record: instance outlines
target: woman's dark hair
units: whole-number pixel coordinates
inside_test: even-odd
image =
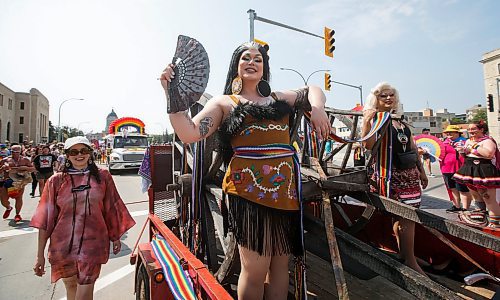
[[[92,159],[92,164],[91,162],[88,166],[90,174],[90,175],[94,176],[97,182],[100,183],[101,181],[99,173],[99,170],[95,162],[92,148],[85,145],[85,146],[91,150],[89,159]],[[68,173],[68,169],[72,167],[71,161],[69,160],[68,155],[68,150],[65,150],[66,158],[62,171],[63,175]],[[69,167],[68,168],[67,163],[69,163]]]
[[[261,54],[263,58],[263,65],[264,63],[263,72],[263,79],[269,82],[270,80],[269,57],[267,53],[267,49],[263,46],[257,43],[253,42],[248,42],[239,46],[233,53],[229,67],[229,68],[223,94],[226,95],[232,95],[232,80],[238,76],[238,66],[240,58],[243,52],[252,48],[256,48]]]
[[[474,121],[471,123],[476,125],[478,129],[482,130],[483,134],[487,134],[488,132],[488,127],[487,123],[483,120],[478,120],[480,121]]]

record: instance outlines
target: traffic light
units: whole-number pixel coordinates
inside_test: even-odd
[[[326,91],[330,91],[331,87],[331,75],[329,73],[325,73],[324,78],[324,87]]]
[[[334,44],[335,40],[334,36],[335,32],[334,30],[327,27],[325,27],[324,30],[324,35],[325,51],[325,55],[329,56],[329,57],[333,58],[333,53],[335,49],[335,48]]]
[[[494,111],[493,95],[492,94],[488,94],[487,99],[487,107],[489,112],[494,112]]]

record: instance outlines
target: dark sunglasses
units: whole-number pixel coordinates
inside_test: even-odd
[[[85,147],[79,150],[75,149],[68,150],[66,153],[70,156],[77,156],[78,154],[87,155],[85,154],[89,154],[93,151],[90,149]]]

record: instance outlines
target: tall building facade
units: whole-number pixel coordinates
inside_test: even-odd
[[[49,101],[40,91],[34,88],[30,89],[29,93],[23,92],[15,92],[0,82],[0,142],[4,143],[5,141],[21,143],[25,141],[36,143],[47,142],[49,131]]]
[[[483,65],[483,71],[485,91],[485,101],[487,101],[488,95],[492,95],[493,101],[493,112],[487,111],[488,121],[488,125],[490,134],[498,143],[500,140],[500,73],[500,48],[484,54],[481,61],[480,61]],[[488,106],[488,103],[485,104]]]

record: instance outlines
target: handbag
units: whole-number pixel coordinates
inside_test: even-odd
[[[416,167],[417,159],[418,158],[417,153],[415,150],[411,150],[411,151],[399,153],[396,153],[396,157],[395,164],[396,168],[402,170],[406,169],[410,169]]]

